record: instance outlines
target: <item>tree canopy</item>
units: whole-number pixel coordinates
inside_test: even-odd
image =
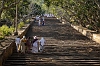
[[[89,25],[88,28],[92,29],[98,32],[100,32],[100,18],[99,20],[100,14],[100,1],[98,0],[44,0],[44,1],[46,4],[48,8],[48,4],[47,4],[48,2],[50,6],[51,5],[56,6],[53,8],[57,9],[55,8],[62,7],[58,9],[60,10],[58,11],[60,11],[65,14],[62,16],[64,17],[69,21],[71,22],[69,23],[72,23],[80,25],[84,27],[88,27],[86,26]],[[56,11],[56,13],[60,14],[59,13],[59,12]],[[64,11],[65,12],[62,12],[62,8]],[[60,16],[62,15],[61,13]],[[66,18],[69,17],[71,18]]]
[[[77,24],[83,26],[83,27],[87,27],[88,24],[88,28],[92,29],[98,32],[100,32],[100,18],[99,20],[100,14],[100,1],[98,0],[0,0],[0,19],[10,19],[8,20],[13,21],[15,17],[15,6],[17,3],[18,7],[18,19],[22,18],[24,14],[25,15],[28,14],[39,15],[45,12],[51,13],[50,12],[59,17],[63,17],[64,18],[69,22],[73,24]]]

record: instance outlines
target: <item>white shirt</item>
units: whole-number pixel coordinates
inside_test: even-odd
[[[45,39],[42,37],[40,41],[42,46],[45,44]]]
[[[20,38],[16,38],[15,41],[16,44],[19,44],[20,42]]]
[[[38,40],[34,42],[33,45],[34,47],[38,47]]]
[[[44,17],[42,17],[42,18],[44,22]]]

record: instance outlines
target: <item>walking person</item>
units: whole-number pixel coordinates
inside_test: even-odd
[[[39,18],[38,25],[39,26],[41,26],[41,20]]]
[[[31,37],[28,37],[26,40],[26,52],[30,53],[31,45]]]
[[[24,35],[23,38],[21,40],[21,48],[20,46],[21,53],[25,54],[26,45],[25,47],[26,43],[26,39]]]
[[[42,16],[40,16],[40,21],[42,26],[43,21]]]
[[[17,52],[19,52],[20,44],[20,37],[16,37],[18,38],[15,38],[15,40]]]
[[[42,21],[43,19],[42,23],[43,27],[45,24],[44,15],[43,17],[42,15]]]
[[[30,52],[34,53],[38,53],[39,48],[39,44],[38,39],[35,35],[34,38],[32,46],[32,51]]]
[[[44,48],[45,40],[42,36],[39,42],[40,42],[40,44],[39,51],[42,52]]]

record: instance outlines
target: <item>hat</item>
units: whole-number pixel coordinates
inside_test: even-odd
[[[22,37],[25,38],[25,36]]]
[[[37,36],[34,36],[34,39],[37,39]]]

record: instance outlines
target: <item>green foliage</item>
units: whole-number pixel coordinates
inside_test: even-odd
[[[44,13],[42,9],[41,10],[41,6],[36,3],[35,3],[31,5],[32,9],[32,13],[31,14],[35,16],[38,15],[42,15],[40,14]]]
[[[12,34],[13,33],[15,29],[14,28],[13,26],[10,26],[9,30]]]
[[[4,39],[4,36],[0,35],[0,40]]]
[[[52,0],[44,0],[44,1],[48,8],[49,8],[52,2]]]
[[[25,22],[25,23],[29,23],[29,19],[28,18]]]
[[[7,25],[4,25],[1,27],[0,28],[1,35],[0,36],[8,36],[12,34],[14,30],[14,28],[12,27],[9,28]]]
[[[43,14],[47,11],[47,7],[44,3],[44,0],[30,0],[31,4],[30,5],[31,16],[32,15],[34,16]]]
[[[54,8],[55,12],[53,13],[57,13],[55,14],[59,16],[59,13],[64,11],[60,10],[63,9],[65,12],[63,16],[64,18],[64,15],[70,16],[65,18],[69,19],[70,23],[71,22],[70,19],[76,22],[78,22],[78,24],[86,26],[87,24],[91,26],[87,27],[90,29],[95,29],[93,30],[98,31],[99,30],[99,33],[100,31],[99,28],[100,29],[100,23],[99,25],[100,19],[100,1],[98,0],[44,0],[44,1],[48,8],[49,4],[50,6],[53,5],[57,7],[54,7],[55,9]],[[74,19],[73,17],[74,15]],[[62,8],[59,8],[60,7]],[[58,8],[60,9],[57,9]]]
[[[18,27],[19,29],[23,27],[25,25],[24,22],[20,22],[18,25]]]
[[[0,40],[4,39],[4,37],[2,33],[1,34],[1,29],[0,32]]]
[[[15,13],[16,9],[16,5],[15,7],[16,4],[14,4],[15,2],[15,0],[3,0],[1,1],[0,2],[0,8],[1,6],[0,12],[0,17],[1,15],[0,19],[6,19],[10,21],[10,22],[14,22],[14,20],[16,16],[16,11]],[[18,10],[18,14],[17,17],[18,15],[18,20],[20,20],[23,16],[24,15],[28,14],[29,12],[28,13],[29,8],[29,4],[30,4],[29,0],[17,0],[17,7],[18,5],[17,10]],[[4,3],[3,4],[3,2],[4,2]],[[3,5],[1,5],[1,4],[2,4]]]

